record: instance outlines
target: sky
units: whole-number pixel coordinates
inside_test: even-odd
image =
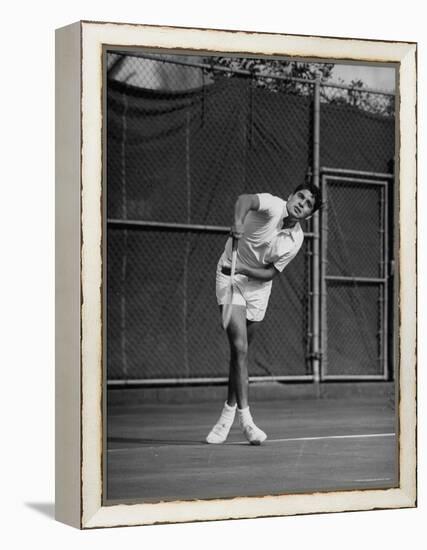
[[[372,88],[384,91],[394,91],[395,87],[395,68],[349,64],[347,65],[340,65],[336,64],[333,70],[331,81],[336,82],[340,82],[342,79],[347,85],[353,80],[362,80],[368,88]]]
[[[371,88],[379,91],[394,92],[395,88],[395,67],[390,67],[349,63],[345,64],[335,64],[329,82],[349,84],[353,81],[361,80],[364,84],[364,87]],[[142,86],[147,86],[147,80],[148,76],[143,76],[141,81],[141,71],[135,70],[137,64],[141,61],[131,57],[129,63],[120,67],[121,76],[130,84]],[[185,82],[185,76],[189,77],[191,86],[198,86],[202,84],[199,81],[201,77],[200,71],[184,71],[180,70],[181,75],[180,79],[184,88],[188,87],[188,82]],[[171,70],[171,66],[163,67],[159,70],[163,73],[162,80],[162,86],[166,86],[165,79],[172,80],[169,84],[171,88],[176,87],[177,81],[175,70]],[[187,61],[196,61],[203,62],[205,58],[196,56],[188,56]],[[147,69],[144,74],[150,75],[151,81],[158,72],[158,68],[155,72],[152,67],[147,73]],[[155,63],[148,60],[144,60],[145,65]],[[111,55],[111,59],[118,56]],[[194,77],[197,77],[197,82],[194,81]],[[183,59],[182,55],[178,58]]]

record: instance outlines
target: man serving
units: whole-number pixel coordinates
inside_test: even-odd
[[[249,408],[248,393],[248,351],[257,327],[265,315],[271,291],[273,278],[282,271],[297,254],[303,243],[304,235],[299,222],[308,218],[321,206],[321,196],[319,188],[309,183],[297,187],[287,201],[267,193],[240,195],[236,201],[231,236],[238,239],[237,258],[232,299],[232,311],[230,321],[226,329],[230,347],[230,360],[228,390],[228,395],[219,419],[206,438],[207,443],[220,444],[225,442],[234,420],[237,408],[239,424],[247,440],[253,445],[260,445],[268,437],[254,422]],[[216,297],[221,310],[228,298],[232,249],[232,237],[227,240],[224,251],[218,263],[216,277]]]

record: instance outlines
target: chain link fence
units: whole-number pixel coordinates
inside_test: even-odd
[[[107,129],[107,310],[107,375],[110,382],[166,383],[225,380],[228,374],[228,353],[215,296],[215,269],[232,221],[235,200],[240,193],[268,192],[286,198],[297,185],[306,181],[313,164],[313,103],[315,80],[292,77],[289,63],[267,68],[258,62],[236,65],[223,58],[184,56],[157,56],[145,53],[109,52],[106,59]],[[251,352],[250,376],[274,379],[305,379],[313,376],[313,277],[317,276],[313,256],[314,230],[310,221],[305,228],[306,238],[303,248],[282,277],[275,279],[269,308]],[[332,93],[327,84],[320,84],[320,157],[322,165],[334,168],[389,172],[394,153],[394,122],[390,99],[385,100],[383,112],[368,108],[345,90]],[[328,253],[329,269],[355,273],[354,246],[362,261],[364,277],[376,273],[375,260],[383,242],[372,227],[381,218],[370,189],[335,185],[337,195],[328,216],[332,224]],[[378,372],[378,361],[372,366],[383,346],[377,333],[381,322],[377,310],[364,309],[366,334],[357,336],[355,330],[360,320],[350,306],[355,299],[371,304],[378,289],[358,288],[357,292],[330,284],[328,288],[328,331],[338,319],[347,318],[348,327],[330,340],[323,374],[368,375]],[[335,351],[342,336],[355,342],[346,362]],[[355,204],[360,206],[349,215],[345,208]]]

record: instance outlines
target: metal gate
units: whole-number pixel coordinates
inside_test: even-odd
[[[321,172],[321,185],[325,206],[321,213],[320,232],[321,251],[320,256],[320,282],[321,380],[359,379],[364,380],[383,380],[389,378],[388,359],[389,273],[389,195],[388,190],[393,176],[386,174],[330,169],[323,168]]]

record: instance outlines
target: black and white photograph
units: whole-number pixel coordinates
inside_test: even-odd
[[[2,370],[2,547],[74,550],[160,549],[257,550],[271,544],[293,549],[342,550],[418,548],[423,539],[426,513],[425,360],[425,299],[427,260],[425,207],[426,97],[425,28],[421,2],[292,2],[145,2],[101,0],[45,3],[24,0],[4,5],[2,106],[3,153],[2,172]]]
[[[399,210],[397,64],[259,55],[243,55],[104,46],[103,55],[103,411],[103,505],[221,499],[241,497],[398,488],[399,484],[399,374],[398,345],[399,261],[398,222]]]
[[[57,140],[56,249],[56,519],[81,529],[275,517],[308,514],[416,507],[416,473],[416,52],[415,43],[389,42],[80,21],[56,31]]]

